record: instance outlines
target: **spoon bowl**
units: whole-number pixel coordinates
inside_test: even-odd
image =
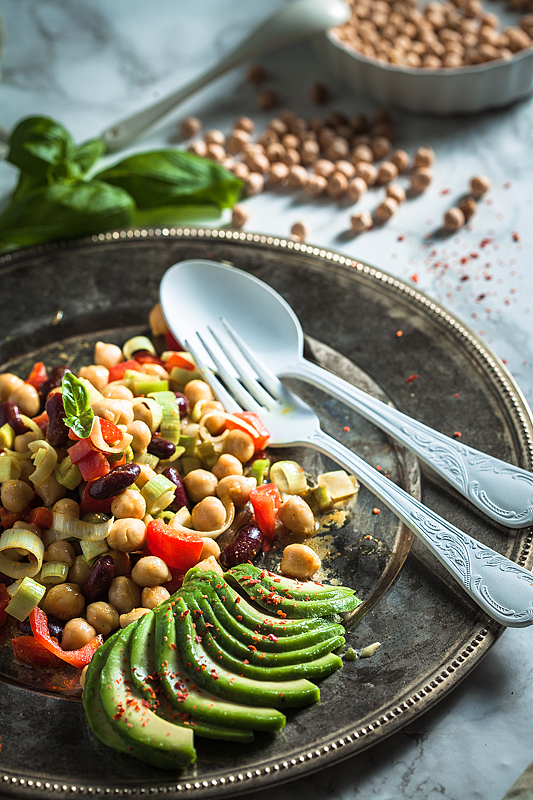
[[[300,322],[292,309],[280,295],[264,282],[242,270],[213,261],[192,259],[176,264],[165,273],[161,282],[160,295],[163,313],[171,331],[178,340],[184,342],[200,329],[223,317],[237,332],[265,366],[279,378],[297,378],[323,390],[354,409],[411,450],[429,467],[490,518],[507,527],[525,527],[533,523],[533,474],[452,439],[380,401],[325,369],[303,358],[304,337]],[[213,365],[206,354],[208,364]]]

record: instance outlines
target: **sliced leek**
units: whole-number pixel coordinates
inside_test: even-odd
[[[77,519],[53,511],[53,518],[52,529],[66,536],[60,538],[74,538],[87,541],[100,541],[106,538],[111,528],[113,522],[113,518],[97,523]]]
[[[34,486],[39,486],[53,473],[58,461],[57,451],[45,440],[36,440],[28,444],[28,448],[32,453],[32,460],[36,470],[28,476]]]
[[[12,449],[14,444],[15,434],[14,430],[8,422],[5,422],[0,428],[0,450]]]
[[[286,460],[273,463],[270,469],[270,480],[275,483],[282,494],[293,495],[303,494],[308,489],[307,482],[303,468],[297,462]]]
[[[84,560],[90,565],[99,556],[108,552],[108,544],[106,540],[93,542],[89,541],[81,540],[80,544],[82,551]]]
[[[357,480],[342,469],[330,472],[321,474],[317,476],[317,480],[318,486],[326,486],[333,502],[337,502],[357,494],[359,487]]]
[[[157,466],[159,462],[159,458],[152,454],[146,452],[135,455],[135,463],[142,465],[146,465],[153,469]]]
[[[0,455],[0,485],[10,480],[18,480],[21,474],[21,466],[19,460],[12,456],[8,455]]]
[[[101,429],[100,418],[95,415],[93,426],[89,437],[96,448],[106,453],[123,453],[133,440],[133,436],[122,430],[122,438],[116,445],[112,446],[108,445],[105,441]]]
[[[179,441],[181,433],[181,426],[180,409],[173,391],[162,391],[160,392],[153,392],[148,395],[156,400],[160,405],[162,409],[162,420],[160,426],[161,437],[177,445]]]
[[[139,335],[131,338],[126,341],[123,346],[122,349],[124,360],[128,361],[133,357],[134,353],[138,352],[142,350],[147,351],[153,355],[156,356],[156,351],[153,344],[149,338],[143,335]]]
[[[43,564],[41,571],[40,580],[45,586],[54,585],[65,582],[68,575],[69,567],[67,563],[58,561],[54,562],[50,561]]]
[[[146,395],[153,393],[168,391],[168,380],[159,378],[158,376],[152,375],[145,373],[142,378],[137,378],[132,381],[131,388],[135,396]]]
[[[269,459],[256,459],[253,463],[250,469],[249,476],[255,478],[258,486],[266,482],[268,477],[271,463]]]
[[[71,462],[70,455],[67,454],[56,466],[54,469],[54,474],[58,483],[68,489],[73,491],[82,481],[82,475],[79,467]]]
[[[25,620],[31,612],[38,604],[46,592],[45,586],[37,582],[30,577],[25,577],[21,582],[17,590],[4,610],[21,622]]]
[[[33,532],[19,528],[11,528],[4,531],[0,537],[0,571],[12,578],[16,579],[35,576],[41,569],[44,553],[44,546],[42,540]],[[17,551],[22,550],[27,552],[29,561],[14,561],[6,555],[11,551]]]
[[[176,485],[162,474],[158,474],[149,480],[141,489],[141,494],[144,498],[146,502],[146,509],[147,513],[154,515],[165,509],[171,503],[174,498]]]

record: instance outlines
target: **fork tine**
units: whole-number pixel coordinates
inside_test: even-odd
[[[257,358],[255,354],[225,318],[221,316],[220,321],[248,364],[252,366],[261,381],[272,397],[276,398],[280,398],[283,392],[283,385],[279,379],[262,363]]]
[[[211,369],[207,367],[196,346],[192,344],[192,340],[186,340],[185,344],[189,351],[192,355],[198,368],[201,373],[203,378],[210,386],[218,400],[222,403],[227,412],[240,412],[242,409],[218,379]]]

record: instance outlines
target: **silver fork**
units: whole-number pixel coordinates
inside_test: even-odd
[[[513,627],[524,627],[533,623],[533,574],[463,532],[425,506],[336,440],[321,430],[316,413],[264,366],[228,323],[221,319],[222,327],[216,331],[208,327],[208,335],[197,332],[197,341],[188,340],[187,344],[203,377],[229,412],[245,410],[258,412],[271,435],[270,447],[309,446],[332,458],[354,475],[373,493],[378,497],[417,535],[472,598],[488,615],[502,625]],[[205,364],[203,352],[207,352],[217,370],[217,375]]]

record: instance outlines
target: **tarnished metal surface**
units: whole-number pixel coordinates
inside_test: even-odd
[[[533,426],[530,413],[502,364],[464,326],[413,288],[377,270],[337,254],[290,241],[230,231],[181,230],[105,235],[95,241],[48,247],[0,258],[2,297],[0,365],[15,360],[24,370],[42,348],[70,359],[91,351],[95,337],[122,339],[126,330],[143,328],[163,271],[180,259],[198,257],[229,261],[270,283],[290,303],[301,320],[314,357],[358,383],[391,399],[400,409],[447,434],[461,433],[463,442],[531,470]],[[482,658],[503,630],[478,611],[419,542],[415,541],[400,573],[381,597],[382,572],[397,568],[401,528],[386,508],[373,515],[373,497],[362,488],[349,534],[324,534],[325,573],[378,600],[348,635],[348,644],[358,649],[378,640],[383,644],[371,659],[345,663],[343,670],[323,682],[321,704],[292,714],[285,729],[273,736],[259,735],[251,747],[198,742],[197,764],[184,774],[163,773],[105,749],[89,734],[80,703],[55,695],[46,685],[37,691],[17,683],[20,673],[0,680],[0,792],[21,796],[100,793],[133,794],[150,791],[210,797],[264,788],[326,766],[374,744],[412,720],[448,693]],[[320,410],[324,427],[405,486],[417,491],[417,465],[368,423],[318,392],[307,389],[306,398]],[[424,472],[421,485],[421,500],[453,523],[525,567],[530,566],[531,531],[510,532],[485,519],[457,495]]]

